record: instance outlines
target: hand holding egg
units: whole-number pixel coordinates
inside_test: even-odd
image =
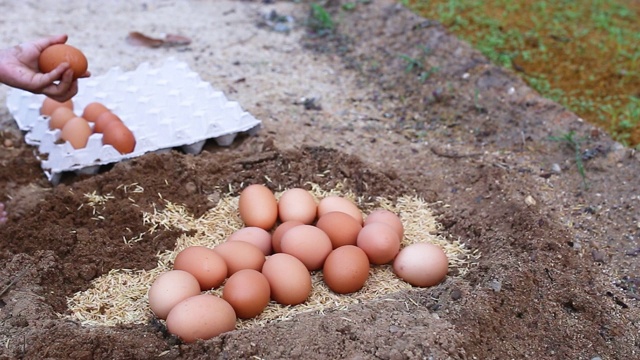
[[[78,92],[77,78],[91,76],[87,69],[86,57],[76,49],[72,58],[58,57],[57,53],[60,46],[66,47],[65,43],[67,39],[67,35],[57,35],[22,44],[0,51],[0,56],[3,60],[3,69],[0,73],[0,82],[10,86],[38,94],[44,94],[57,101],[62,102],[69,100]],[[78,63],[85,68],[77,68],[81,72],[77,76],[73,68]],[[84,60],[83,64],[78,57],[78,52]]]
[[[78,78],[87,76],[88,62],[86,57],[80,50],[72,46],[65,44],[55,44],[45,48],[38,58],[38,66],[41,72],[46,73],[50,73],[65,63],[68,65],[72,72],[72,76],[73,80],[77,80]]]

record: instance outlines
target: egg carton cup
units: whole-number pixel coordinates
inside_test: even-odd
[[[68,143],[60,140],[60,130],[49,130],[49,116],[40,116],[39,111],[45,96],[31,93],[17,89],[11,89],[7,97],[7,106],[20,129],[26,132],[25,141],[29,144],[38,147],[38,156],[45,174],[50,181],[57,185],[62,173],[71,171],[84,174],[95,174],[104,165],[143,155],[149,152],[164,152],[176,147],[187,153],[196,154],[200,152],[207,140],[214,139],[219,146],[230,146],[238,134],[245,133],[252,135],[259,130],[261,122],[244,110],[237,102],[228,100],[224,94],[205,81],[185,63],[169,58],[161,66],[153,68],[147,63],[142,63],[136,70],[125,72],[116,66],[103,75],[79,79],[79,92],[73,99],[75,113],[79,116],[90,102],[100,102],[115,113],[132,132],[136,140],[136,146],[132,153],[122,155],[110,145],[102,145],[102,134],[92,134],[85,148],[75,149]]]

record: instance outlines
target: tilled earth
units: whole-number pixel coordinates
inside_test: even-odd
[[[509,359],[632,359],[640,356],[639,278],[640,228],[639,154],[624,148],[559,105],[539,97],[514,75],[496,67],[433,21],[417,17],[399,5],[385,1],[362,2],[349,12],[334,2],[328,6],[338,26],[331,33],[307,26],[309,3],[261,3],[225,1],[201,3],[166,1],[153,5],[111,3],[106,6],[116,25],[129,24],[130,19],[166,19],[166,23],[140,21],[138,30],[151,32],[170,25],[189,33],[195,41],[186,48],[143,49],[125,44],[119,27],[96,22],[96,34],[76,39],[79,47],[99,55],[116,52],[130,65],[148,58],[178,56],[264,123],[256,136],[239,136],[231,147],[221,149],[212,142],[197,156],[174,151],[148,155],[106,167],[96,176],[65,174],[60,185],[52,186],[5,108],[0,113],[4,146],[0,152],[0,198],[9,210],[9,220],[0,230],[0,304],[0,358],[55,358],[78,359],[186,358]],[[158,252],[172,247],[180,231],[160,228],[153,239],[128,245],[121,239],[146,231],[141,212],[163,207],[163,199],[183,205],[195,216],[203,215],[225,191],[253,183],[265,183],[275,191],[314,182],[330,188],[339,182],[360,196],[393,198],[411,193],[434,205],[443,236],[460,240],[480,255],[463,277],[454,272],[438,287],[403,291],[341,310],[308,313],[260,327],[226,333],[214,339],[187,345],[168,335],[160,323],[151,319],[145,325],[86,326],[59,316],[67,312],[66,297],[90,287],[90,281],[114,269],[152,269]],[[0,12],[13,15],[0,23],[8,43],[20,41],[13,36],[36,36],[59,29],[54,20],[12,36],[9,27],[23,13],[45,9],[49,1],[28,6],[0,0]],[[297,19],[289,34],[273,30],[262,15],[273,10]],[[102,14],[82,1],[70,1],[76,11],[67,28]],[[95,192],[115,196],[100,209],[101,219],[96,219],[84,195]],[[97,56],[94,73],[112,66],[113,57]],[[130,194],[122,189],[137,183],[145,192]],[[206,31],[205,18],[217,31]],[[110,31],[113,38],[111,43],[102,41]]]

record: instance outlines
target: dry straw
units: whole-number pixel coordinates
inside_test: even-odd
[[[235,231],[243,227],[238,211],[238,197],[228,195],[221,198],[217,205],[199,218],[194,218],[184,207],[164,200],[164,209],[143,214],[143,223],[149,227],[147,233],[151,234],[159,229],[180,229],[193,235],[184,234],[177,238],[175,248],[158,254],[158,266],[150,271],[124,269],[114,270],[94,280],[88,290],[76,293],[67,300],[70,314],[65,316],[87,325],[105,325],[110,326],[122,324],[146,323],[152,315],[148,305],[147,292],[152,283],[159,274],[172,269],[173,261],[179,252],[189,246],[202,246],[213,247],[223,242]],[[479,255],[467,249],[461,242],[438,235],[440,227],[426,202],[414,196],[401,196],[394,202],[382,197],[367,201],[347,190],[340,183],[335,189],[323,190],[318,184],[309,184],[313,195],[318,200],[330,195],[338,195],[355,201],[365,214],[377,208],[384,208],[399,215],[405,228],[404,246],[419,242],[429,242],[441,246],[450,259],[450,267],[457,269],[458,276],[463,276],[469,270],[472,259]],[[410,285],[396,277],[389,265],[371,267],[369,277],[363,289],[354,294],[342,295],[331,292],[324,283],[320,271],[312,273],[313,290],[306,303],[294,306],[283,306],[272,301],[260,316],[248,320],[238,320],[238,328],[247,328],[272,322],[286,320],[299,313],[314,312],[321,314],[328,309],[346,309],[351,305],[374,299],[409,288]],[[90,205],[102,204],[110,198],[101,198],[98,202],[95,193],[87,196]],[[144,241],[153,237],[140,234],[133,240],[124,240],[131,245],[137,241]],[[209,293],[221,295],[221,287]]]

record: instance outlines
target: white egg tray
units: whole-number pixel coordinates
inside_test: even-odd
[[[75,113],[81,115],[85,106],[94,101],[100,102],[117,114],[133,133],[136,139],[136,146],[132,153],[122,155],[111,146],[102,144],[102,134],[92,134],[85,148],[75,149],[67,142],[60,141],[60,130],[48,130],[49,117],[39,115],[39,109],[45,97],[18,89],[11,89],[7,97],[7,106],[20,129],[26,132],[25,139],[27,143],[38,147],[38,156],[46,176],[52,183],[57,184],[62,173],[72,171],[77,173],[94,174],[99,170],[100,166],[139,156],[149,152],[163,151],[178,147],[187,153],[198,154],[207,140],[214,139],[219,146],[229,146],[240,132],[252,134],[259,129],[261,122],[242,109],[237,102],[228,100],[222,92],[215,89],[184,63],[169,57],[160,67],[153,68],[146,62],[133,71],[125,72],[117,67],[100,76],[79,79],[79,92],[73,99]]]

